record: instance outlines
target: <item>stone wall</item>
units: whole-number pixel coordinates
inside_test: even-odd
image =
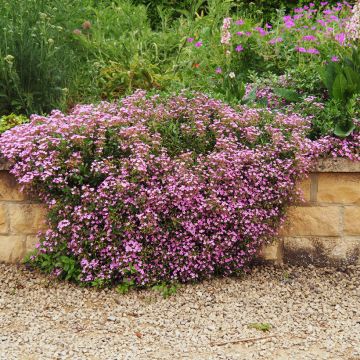
[[[299,185],[303,191],[306,202],[289,208],[286,224],[282,230],[280,239],[273,244],[262,249],[261,256],[262,260],[278,263],[283,263],[325,265],[342,265],[360,263],[360,163],[354,163],[343,159],[322,161],[306,180]],[[45,219],[46,209],[40,204],[21,193],[14,177],[9,174],[6,164],[0,164],[0,262],[13,262],[20,261],[26,253],[33,249],[37,240],[36,233],[45,228]]]
[[[299,185],[304,194],[305,202],[289,208],[286,223],[281,232],[281,239],[270,246],[265,247],[262,251],[262,255],[265,260],[279,263],[308,264],[323,266],[341,266],[349,264],[360,264],[360,163],[353,162],[343,159],[319,161],[316,169],[310,174],[309,178]]]
[[[6,165],[0,165],[0,262],[15,262],[21,260],[27,253],[33,249],[37,241],[37,232],[45,228],[45,219],[46,209],[41,205],[24,194],[20,192],[19,187],[14,178],[6,169]]]

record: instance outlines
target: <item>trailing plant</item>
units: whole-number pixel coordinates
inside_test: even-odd
[[[48,117],[32,115],[31,122],[6,131],[0,138],[0,152],[11,163],[11,171],[22,185],[39,195],[49,208],[49,229],[44,233],[36,254],[31,257],[31,263],[57,276],[94,286],[119,285],[118,290],[123,292],[135,286],[170,284],[202,279],[217,275],[236,274],[249,264],[263,244],[272,240],[283,220],[287,204],[296,198],[295,183],[308,169],[314,156],[324,152],[359,160],[359,133],[343,142],[339,139],[325,138],[313,143],[305,137],[310,125],[309,120],[294,114],[273,113],[266,109],[253,109],[242,106],[235,108],[201,94],[184,94],[170,96],[148,95],[143,91],[139,91],[117,104],[83,105],[75,107],[68,116],[56,110]]]

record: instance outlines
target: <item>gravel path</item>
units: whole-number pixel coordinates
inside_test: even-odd
[[[125,295],[121,295],[112,290],[102,290],[86,289],[55,281],[21,267],[0,264],[0,360],[27,359],[87,359],[145,359],[247,359],[317,359],[360,359],[360,267],[351,267],[343,270],[287,267],[261,267],[240,278],[217,279],[199,284],[182,286],[175,295],[167,299],[151,290],[131,292]],[[249,327],[251,323],[271,323],[271,331],[265,332]],[[257,339],[250,341],[238,341],[253,338]]]

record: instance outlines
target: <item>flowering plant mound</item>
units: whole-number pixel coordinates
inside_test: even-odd
[[[331,148],[328,138],[314,145],[306,136],[310,121],[297,115],[274,114],[269,111],[244,107],[234,108],[200,94],[188,96],[184,94],[163,98],[158,95],[148,96],[141,90],[117,104],[84,105],[76,107],[68,116],[54,110],[49,117],[32,116],[31,122],[7,131],[0,139],[0,151],[12,164],[12,172],[25,187],[36,192],[49,208],[49,227],[31,260],[57,276],[92,284],[111,284],[124,282],[139,285],[149,285],[159,282],[186,281],[208,277],[215,274],[233,274],[245,267],[264,243],[272,239],[283,220],[285,206],[297,196],[294,190],[295,183],[309,167],[313,155],[325,150],[341,154],[352,154],[359,143],[359,138],[347,139],[345,151],[340,143]]]

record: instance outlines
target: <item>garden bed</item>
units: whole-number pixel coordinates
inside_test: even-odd
[[[261,256],[263,260],[276,263],[327,265],[335,266],[360,263],[360,162],[354,162],[344,159],[329,159],[318,161],[316,168],[312,171],[308,179],[304,180],[300,185],[304,195],[305,202],[289,208],[288,212],[287,221],[281,232],[281,239],[266,247],[262,251]],[[34,249],[38,239],[36,235],[38,231],[44,230],[46,212],[43,206],[20,192],[19,187],[13,176],[9,174],[7,163],[2,163],[0,167],[0,261],[10,263],[19,262],[29,251]]]

